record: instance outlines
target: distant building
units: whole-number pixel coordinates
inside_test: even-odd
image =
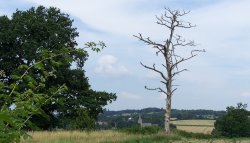
[[[141,127],[152,126],[158,126],[158,124],[147,123],[143,123],[141,116],[141,114],[139,114],[138,123],[138,125],[139,123]]]
[[[104,121],[102,122],[103,121],[99,121],[97,122],[96,123],[96,124],[101,125],[108,125],[108,123]]]
[[[151,126],[152,126],[152,123],[142,123],[142,127]]]
[[[123,113],[122,116],[131,116],[131,114],[129,113]]]
[[[138,123],[139,124],[141,125],[141,128],[143,123],[142,121],[141,114],[139,114]]]

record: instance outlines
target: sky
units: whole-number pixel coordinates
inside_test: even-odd
[[[228,106],[236,106],[237,103],[241,102],[249,104],[248,110],[250,107],[250,48],[249,44],[250,40],[250,0],[159,0],[155,1],[149,0],[70,0],[0,0],[0,15],[10,15],[17,10],[26,10],[33,6],[57,7],[63,12],[69,14],[74,21],[73,25],[76,27],[80,35],[77,39],[78,47],[84,47],[84,43],[91,41],[104,41],[108,46],[99,53],[89,52],[90,56],[85,65],[85,71],[92,89],[99,91],[114,92],[117,96],[117,100],[104,107],[110,110],[139,109],[151,107],[165,108],[165,96],[157,91],[149,91],[144,88],[145,85],[152,87],[161,87],[160,76],[142,67],[139,62],[149,65],[155,64],[159,67],[163,61],[163,57],[156,57],[154,49],[132,36],[140,33],[158,42],[164,41],[169,33],[166,28],[156,24],[156,20],[155,16],[164,13],[164,6],[173,10],[177,9],[191,12],[182,19],[196,25],[196,27],[191,29],[181,29],[175,32],[189,40],[194,40],[197,45],[195,49],[205,49],[206,53],[201,53],[196,57],[179,66],[190,70],[181,74],[175,79],[175,84],[180,85],[172,98],[172,108],[177,109],[201,109],[224,110]],[[181,55],[188,56],[187,53],[180,50]]]

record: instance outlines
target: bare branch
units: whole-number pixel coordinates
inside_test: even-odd
[[[158,56],[159,53],[162,53],[164,56],[164,50],[163,52],[164,46],[164,45],[157,43],[152,41],[149,37],[145,38],[139,33],[137,37],[137,35],[133,35],[133,36],[146,43],[149,45],[152,45],[154,47],[151,47],[157,49],[156,55]]]
[[[163,64],[162,65],[167,71],[167,66]]]
[[[177,89],[176,87],[175,89],[171,91],[171,95],[173,95],[173,94]]]
[[[190,13],[190,11],[186,11],[182,10],[182,13],[179,14],[180,17]]]
[[[137,34],[140,36],[134,35],[133,36],[146,43],[149,45],[157,46],[162,47],[164,47],[164,45],[151,41],[151,39],[149,37],[145,38],[139,33]]]
[[[176,21],[177,24],[174,25],[174,27],[187,28],[197,27],[195,26],[197,25],[192,25],[190,22],[180,21]]]
[[[191,51],[191,55],[197,55],[197,53],[195,54],[193,53],[198,52],[206,52],[205,49],[201,49],[203,50],[193,50]]]
[[[154,71],[160,74],[162,78],[166,81],[167,81],[167,79],[164,75],[163,72],[160,71],[155,68],[155,64],[153,64],[153,67],[150,67],[145,65],[140,62],[141,65],[146,68]]]
[[[154,46],[151,48],[155,48],[159,50],[157,51],[156,52],[157,57],[159,53],[162,53],[164,56],[164,50],[162,49],[158,46]]]
[[[183,58],[175,63],[171,66],[171,70],[173,70],[176,66],[177,68],[177,65],[192,58],[198,55],[198,54],[194,52],[205,52],[205,49],[202,50],[192,50],[191,52],[191,56],[187,57],[188,58]]]
[[[181,39],[183,38],[179,35],[178,35],[174,36],[174,37],[176,41],[176,44],[172,44],[173,47],[180,46],[196,46],[194,42],[195,41],[188,41],[187,43],[185,39]]]
[[[167,96],[167,92],[166,92],[161,88],[160,87],[156,88],[149,88],[146,86],[145,85],[145,89],[150,90],[158,90],[158,92],[161,92],[166,94]]]
[[[162,81],[160,82],[166,85],[168,83],[164,81]]]
[[[188,71],[187,69],[183,69],[183,70],[178,71],[172,74],[172,78],[173,77],[176,75],[180,74],[181,72]]]
[[[163,15],[160,17],[156,16],[157,22],[156,21],[157,24],[165,26],[170,29],[172,24],[171,22],[164,18],[165,17],[169,19],[170,19],[172,18],[165,15]],[[168,25],[169,24],[171,25]]]

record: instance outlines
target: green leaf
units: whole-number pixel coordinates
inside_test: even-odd
[[[45,69],[44,68],[42,63],[38,63],[34,65],[34,69],[35,68],[39,70]]]
[[[14,125],[14,124],[10,115],[6,112],[0,112],[0,121],[3,121],[10,124],[10,125]]]

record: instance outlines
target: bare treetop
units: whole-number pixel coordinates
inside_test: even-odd
[[[178,17],[181,17],[189,13],[190,11],[187,12],[183,10],[184,11],[176,10],[170,10],[169,8],[165,8],[165,12],[160,17],[156,16],[157,20],[157,24],[163,25],[171,29],[172,28],[178,27],[185,28],[189,28],[194,27],[197,25],[193,25],[189,22],[186,22],[178,19],[180,18]]]

